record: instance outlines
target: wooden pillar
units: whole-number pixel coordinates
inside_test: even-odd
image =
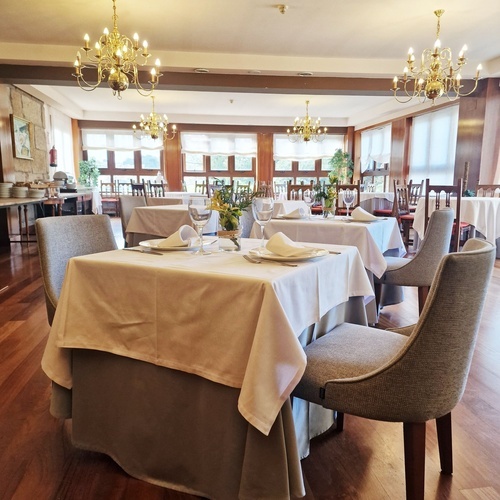
[[[260,182],[264,182],[268,184],[272,182],[273,174],[273,166],[274,162],[273,157],[273,133],[260,133],[256,135],[258,140],[257,149],[257,173],[256,178],[257,186]]]
[[[178,132],[172,140],[166,140],[164,143],[164,155],[165,175],[170,191],[182,191],[182,162],[181,149],[180,132]]]

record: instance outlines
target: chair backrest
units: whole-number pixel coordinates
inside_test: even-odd
[[[162,183],[152,183],[149,179],[148,181],[148,195],[151,197],[165,197],[165,185]]]
[[[442,209],[432,213],[430,219],[424,238],[419,247],[414,257],[404,266],[398,269],[399,280],[403,283],[411,283],[412,286],[430,286],[443,256],[449,252],[449,246],[454,218],[454,212],[450,209]]]
[[[115,187],[114,183],[110,182],[102,182],[101,180],[100,194],[102,198],[106,198],[115,197]]]
[[[500,197],[500,185],[492,185],[478,184],[476,188],[476,196],[479,197]]]
[[[361,191],[360,186],[360,179],[356,183],[352,184],[336,184],[336,214],[343,213],[345,206],[342,194],[343,191],[347,189],[353,190],[355,194],[355,198],[353,204],[349,208],[350,213],[356,207],[360,206],[360,195]]]
[[[130,219],[133,209],[136,207],[147,206],[147,199],[143,196],[123,195],[119,197],[120,211],[120,215],[123,238],[126,239],[126,228]]]
[[[195,186],[194,191],[196,193],[207,194],[207,190],[206,183],[204,182],[195,182]]]
[[[134,196],[147,196],[146,186],[145,186],[144,182],[137,183],[131,179],[130,182],[131,190],[131,194]]]
[[[251,181],[245,182],[240,181],[236,181],[235,188],[235,192],[244,194],[243,193],[247,194],[251,193]]]
[[[288,199],[287,188],[288,190],[288,183],[284,182],[274,182],[273,185],[273,193],[275,198],[278,199]]]
[[[447,254],[442,258],[421,315],[403,349],[377,372],[377,391],[369,394],[371,406],[375,413],[379,411],[386,421],[422,422],[440,417],[450,412],[462,397],[468,376],[483,307],[495,258],[495,247],[484,240],[470,239],[465,244],[462,252]],[[385,391],[392,392],[397,388],[400,392],[400,398],[392,398],[395,403],[389,406],[383,396]]]
[[[430,209],[430,203],[432,202],[435,210],[438,210],[442,208],[453,208],[451,202],[453,197],[455,201],[455,221],[452,233],[452,240],[451,247],[455,252],[458,251],[460,242],[460,233],[462,186],[462,179],[459,178],[456,185],[431,185],[429,179],[426,179],[425,200],[424,225],[424,231],[426,230],[429,219]]]
[[[409,214],[409,186],[405,184],[399,184],[396,179],[393,181],[394,197],[393,206],[391,216],[397,218],[403,215]]]
[[[418,201],[422,195],[424,180],[422,180],[420,184],[414,183],[411,179],[408,184],[408,201],[410,208],[413,207],[415,208],[418,202]]]
[[[303,183],[299,184],[292,184],[291,182],[287,183],[287,200],[303,200],[303,192],[307,189],[313,189],[313,180],[308,184]]]
[[[130,182],[122,182],[118,181],[116,182],[115,191],[118,196],[123,195],[130,195],[132,192]]]
[[[109,216],[105,215],[77,215],[73,216],[41,218],[37,219],[35,224],[42,276],[44,285],[48,320],[51,325],[56,308],[65,274],[67,262],[72,257],[113,250],[117,247]]]

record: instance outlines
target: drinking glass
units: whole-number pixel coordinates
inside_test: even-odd
[[[311,218],[312,214],[312,204],[313,206],[315,200],[314,191],[310,189],[306,189],[303,193],[303,201],[305,202],[308,207],[309,213],[309,218]]]
[[[353,190],[349,189],[344,189],[343,192],[343,197],[344,203],[346,207],[346,212],[347,218],[349,215],[349,207],[353,204],[355,196],[355,194]]]
[[[252,201],[252,210],[255,220],[259,225],[261,229],[261,241],[260,248],[264,248],[264,230],[265,226],[269,221],[272,217],[274,206],[274,197],[255,197]]]
[[[211,205],[211,201],[209,198],[201,197],[193,197],[189,199],[188,208],[189,215],[197,231],[200,242],[200,248],[193,254],[200,255],[207,255],[211,253],[205,250],[203,246],[204,243],[203,238],[203,229],[210,219],[212,212]]]

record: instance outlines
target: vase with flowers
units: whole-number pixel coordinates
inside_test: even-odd
[[[321,202],[323,211],[323,217],[326,218],[330,216],[333,217],[335,213],[336,195],[336,189],[334,185],[317,184],[315,187],[315,197],[316,201]]]
[[[252,205],[253,193],[243,192],[237,192],[230,186],[221,185],[214,192],[211,201],[212,210],[219,212],[219,228],[218,232],[219,244],[219,249],[223,251],[237,251],[241,250],[241,245],[242,223],[241,218],[245,209]]]

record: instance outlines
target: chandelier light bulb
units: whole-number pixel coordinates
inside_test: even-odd
[[[158,65],[148,87],[143,86],[139,80],[139,68],[147,63],[150,56],[147,41],[142,42],[142,50],[139,45],[139,35],[134,33],[132,39],[119,33],[117,23],[116,0],[112,0],[113,8],[113,28],[111,34],[108,29],[104,28],[103,33],[95,44],[94,49],[90,48],[90,40],[89,35],[85,34],[83,47],[86,57],[86,63],[82,63],[79,53],[74,64],[75,69],[73,75],[77,80],[78,85],[84,90],[89,91],[95,90],[102,83],[107,81],[114,94],[121,98],[121,93],[128,88],[129,84],[134,85],[137,91],[144,96],[150,96],[159,82],[161,75]],[[85,77],[94,70],[95,74],[88,82]]]
[[[421,62],[415,66],[415,58],[412,47],[408,52],[407,65],[404,69],[402,79],[396,76],[393,80],[392,88],[394,96],[398,101],[404,103],[416,98],[422,102],[429,98],[433,104],[438,97],[445,96],[450,100],[469,95],[476,90],[481,69],[481,65],[478,66],[472,87],[467,93],[463,91],[461,70],[466,63],[467,44],[463,46],[454,66],[451,48],[443,48],[440,38],[440,20],[445,10],[436,10],[437,24],[436,38],[432,49],[425,49],[422,53]],[[401,81],[402,87],[397,86]],[[401,91],[402,95],[397,93]]]

